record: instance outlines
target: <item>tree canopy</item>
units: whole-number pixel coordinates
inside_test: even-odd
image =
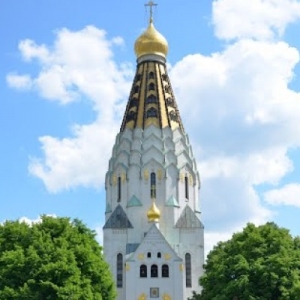
[[[8,221],[0,225],[0,299],[37,300],[58,299],[113,300],[116,296],[115,285],[110,273],[108,265],[104,260],[102,253],[102,248],[95,239],[95,233],[78,220],[72,221],[68,218],[55,218],[43,215],[41,222],[30,224],[18,221]]]
[[[300,237],[293,238],[287,229],[279,228],[275,223],[268,223],[258,227],[252,224],[248,224],[242,232],[234,234],[230,240],[225,242],[221,242],[209,253],[205,267],[205,275],[200,278],[200,284],[204,287],[201,295],[196,295],[191,299],[209,300],[300,300]]]

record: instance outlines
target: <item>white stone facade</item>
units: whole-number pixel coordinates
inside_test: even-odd
[[[106,192],[106,223],[104,227],[104,254],[110,266],[117,283],[119,295],[118,300],[164,299],[183,300],[190,296],[193,290],[200,292],[198,280],[203,273],[204,253],[203,226],[200,220],[199,198],[200,180],[192,150],[188,137],[179,127],[174,130],[168,127],[161,129],[154,125],[144,128],[125,129],[117,135],[105,182]],[[161,215],[157,224],[148,221],[147,214],[154,198]],[[151,268],[155,264],[158,270],[157,277],[151,277]],[[147,266],[147,277],[141,277],[141,265]],[[165,269],[168,267],[168,277],[162,277],[162,268],[163,264]],[[156,257],[159,252],[161,257]]]

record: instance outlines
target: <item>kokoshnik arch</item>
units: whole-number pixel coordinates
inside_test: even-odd
[[[152,8],[155,4],[151,1],[146,5],[150,7],[150,18],[148,28],[137,39],[134,47],[137,58],[136,71],[120,130],[116,139],[105,180],[106,194],[106,209],[105,214],[106,222],[103,228],[104,236],[104,254],[114,276],[118,292],[118,300],[144,300],[153,298],[167,300],[183,300],[191,296],[193,290],[200,292],[198,280],[203,273],[204,253],[204,228],[200,220],[199,199],[200,179],[190,143],[182,122],[166,67],[166,58],[168,50],[168,42],[153,26]]]

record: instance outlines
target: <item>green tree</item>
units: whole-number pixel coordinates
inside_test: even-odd
[[[226,242],[221,242],[209,253],[205,267],[205,275],[200,278],[200,283],[203,288],[201,295],[194,294],[191,299],[196,300],[282,300],[300,300],[300,241],[299,237],[293,238],[287,229],[279,228],[275,223],[269,223],[257,227],[252,224],[248,224],[242,232],[234,234],[232,239]]]
[[[116,298],[115,285],[110,273],[109,268],[102,255],[102,248],[95,239],[95,233],[78,220],[72,221],[68,218],[55,218],[42,215],[41,222],[30,225],[24,222],[14,221],[7,221],[0,226],[0,299],[36,300],[59,299],[112,300]]]

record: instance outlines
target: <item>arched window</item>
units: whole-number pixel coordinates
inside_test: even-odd
[[[151,107],[151,108],[147,110],[146,115],[147,118],[152,117],[156,117],[156,118],[158,117],[157,110],[155,108]]]
[[[170,97],[166,99],[166,101],[167,105],[171,107],[175,107],[175,103],[173,98]]]
[[[137,74],[136,77],[136,81],[140,81],[142,76],[141,74]]]
[[[148,96],[146,100],[146,104],[151,104],[152,103],[156,104],[157,103],[157,99],[156,96],[152,95],[151,95],[149,96]]]
[[[147,258],[151,258],[151,252],[148,252],[147,254]]]
[[[188,178],[189,177],[185,176],[185,198],[188,199],[189,199],[189,183]]]
[[[179,120],[178,115],[175,111],[171,110],[173,111],[170,111],[169,116],[172,121],[178,122]]]
[[[117,256],[117,286],[118,288],[122,288],[123,286],[123,256],[120,252]]]
[[[138,93],[139,91],[139,86],[137,84],[134,88],[134,93]]]
[[[155,84],[154,83],[150,83],[148,86],[148,90],[155,90]]]
[[[162,277],[166,277],[165,278],[169,277],[169,266],[165,264],[163,265],[162,266]]]
[[[157,258],[161,258],[161,252],[158,252],[157,254]]]
[[[140,268],[140,277],[146,278],[147,276],[147,266],[145,265],[141,265]]]
[[[128,122],[134,120],[136,116],[136,113],[133,111],[129,111],[129,112],[126,117],[126,121]]]
[[[118,180],[118,196],[117,201],[120,202],[121,200],[121,178],[119,175]]]
[[[186,278],[186,287],[192,287],[192,279],[191,262],[191,255],[188,253],[186,253],[185,256],[185,262]]]
[[[150,176],[150,195],[152,199],[155,198],[156,198],[156,175],[153,171]]]
[[[154,72],[151,71],[148,75],[149,80],[150,79],[153,79],[154,77]]]
[[[132,98],[130,102],[129,107],[130,108],[134,107],[138,105],[138,100],[135,96],[134,98]]]
[[[155,264],[151,266],[151,277],[158,277],[158,269],[157,264],[156,266]]]

